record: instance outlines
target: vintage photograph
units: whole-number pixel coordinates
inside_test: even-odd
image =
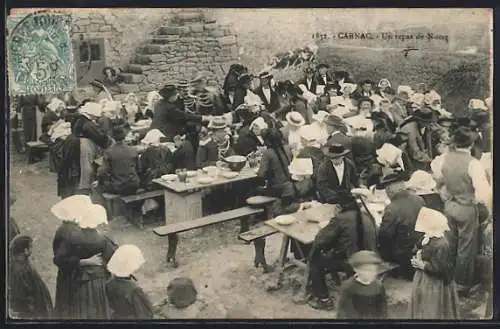
[[[5,31],[9,124],[9,211],[6,215],[6,293],[8,321],[85,320],[280,319],[383,320],[485,320],[493,317],[493,222],[492,211],[493,157],[493,10],[482,8],[360,8],[356,9],[184,8],[13,8],[8,14]]]

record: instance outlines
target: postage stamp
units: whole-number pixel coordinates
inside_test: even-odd
[[[53,12],[45,11],[30,14],[25,17],[12,29],[7,41],[8,60],[9,90],[11,95],[28,95],[58,93],[72,90],[75,86],[75,73],[74,69],[72,44],[69,32],[70,16]]]

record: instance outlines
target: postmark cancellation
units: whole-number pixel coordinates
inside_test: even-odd
[[[71,19],[69,15],[48,11],[43,11],[27,15],[14,26],[7,39],[9,90],[11,95],[31,95],[56,93],[69,91],[75,88],[75,72],[73,62],[72,46],[69,27]]]

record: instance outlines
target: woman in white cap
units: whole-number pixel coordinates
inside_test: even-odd
[[[71,135],[66,138],[62,147],[61,162],[58,171],[58,196],[64,198],[78,193],[90,194],[91,185],[94,180],[93,163],[101,149],[108,147],[112,142],[112,138],[102,132],[96,122],[98,118],[102,115],[102,107],[99,103],[91,102],[86,102],[78,109],[79,113],[75,118],[71,125]]]
[[[129,124],[131,124],[137,121],[136,116],[141,113],[138,98],[134,93],[129,93],[125,98],[122,104],[123,108],[124,108],[126,113],[127,113],[127,117],[125,118]]]
[[[325,121],[329,114],[328,112],[319,110],[316,114],[315,113],[312,117],[312,122],[310,126],[314,128],[313,129],[317,130],[319,135],[320,135],[320,145],[324,145],[328,139],[329,136],[328,131],[326,127]]]
[[[41,125],[41,130],[42,136],[40,136],[40,140],[44,142],[49,145],[52,144],[49,137],[48,133],[50,129],[56,122],[60,120],[60,116],[62,111],[64,110],[65,106],[64,102],[57,98],[53,97],[48,105],[47,105],[45,113],[43,115]]]
[[[305,124],[305,120],[303,116],[298,112],[292,111],[286,114],[286,121],[288,125],[288,144],[292,150],[292,152],[298,152],[302,148],[300,135],[298,132],[300,128]]]
[[[91,203],[90,197],[83,195],[74,195],[59,202],[51,208],[51,212],[62,222],[55,234],[53,241],[53,262],[58,268],[54,318],[75,320],[80,319],[110,319],[110,313],[105,290],[105,284],[109,278],[105,265],[115,251],[117,246],[107,237],[98,231],[97,227],[103,224],[107,224],[106,210],[101,206]]]
[[[442,212],[444,209],[444,203],[440,195],[436,190],[437,184],[431,174],[425,171],[421,170],[416,170],[412,175],[406,184],[407,188],[411,190],[424,199],[426,207]]]
[[[109,304],[113,312],[112,319],[117,320],[134,320],[153,319],[153,307],[148,297],[136,282],[136,278],[133,274],[144,264],[145,260],[141,250],[136,245],[121,245],[114,253],[107,265],[107,269],[113,276],[111,280],[106,284],[106,292]]]
[[[269,128],[268,124],[262,116],[258,116],[250,122],[247,126],[246,120],[243,121],[243,125],[239,131],[238,130],[239,137],[235,144],[234,149],[237,154],[246,156],[251,153],[257,151],[258,148],[264,146],[264,142],[261,136],[262,130]],[[244,113],[241,118],[245,119],[244,117],[254,118],[254,116],[247,110],[241,112]]]
[[[413,285],[412,296],[409,309],[409,315],[411,319],[440,320],[453,320],[459,318],[459,301],[453,274],[453,254],[444,232],[449,231],[448,220],[442,213],[423,206],[418,215],[415,227],[416,232],[425,233],[422,241],[418,244],[419,250],[411,260],[411,264],[416,270],[413,281]]]

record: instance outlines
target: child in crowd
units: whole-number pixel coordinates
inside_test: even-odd
[[[11,316],[16,318],[25,319],[46,319],[50,318],[53,308],[51,297],[48,289],[36,269],[34,268],[29,259],[32,253],[32,238],[25,235],[17,235],[10,243],[9,249],[10,253],[9,272],[9,307]]]
[[[349,263],[356,274],[342,284],[337,314],[337,319],[387,319],[387,303],[385,289],[378,277],[379,267],[382,261],[376,253],[372,251],[363,250],[353,254],[349,259]]]
[[[113,311],[112,319],[118,320],[131,319],[129,320],[148,319],[153,319],[153,307],[148,297],[141,288],[137,285],[136,280],[133,274],[144,264],[145,260],[141,251],[136,245],[121,245],[114,253],[107,266],[108,271],[114,276],[106,285],[106,293],[110,306]]]

